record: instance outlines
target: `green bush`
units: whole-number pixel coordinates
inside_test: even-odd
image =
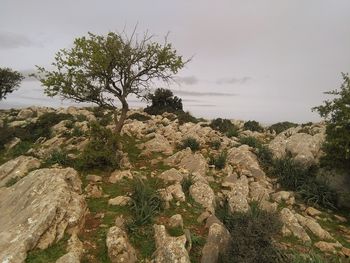
[[[142,121],[146,121],[151,119],[152,118],[143,114],[141,114],[137,112],[132,114],[128,117],[128,119]]]
[[[209,143],[210,147],[216,150],[218,150],[219,149],[221,145],[221,141],[219,140],[214,140],[216,141],[212,141]]]
[[[181,111],[177,111],[176,113],[178,120],[179,124],[182,125],[186,123],[192,122],[190,123],[198,123],[198,120],[188,112]]]
[[[189,189],[194,182],[193,177],[194,176],[190,175],[188,176],[183,178],[183,180],[181,182],[182,189],[186,196],[189,196]]]
[[[350,102],[350,75],[342,73],[343,82],[339,90],[335,90],[325,93],[327,94],[337,96],[332,100],[326,100],[323,105],[312,108],[315,110],[326,120],[326,140],[323,149],[326,155],[321,160],[321,165],[332,168],[342,168],[346,170],[350,169],[350,112],[349,108]]]
[[[259,122],[252,120],[254,121],[248,120],[250,121],[245,122],[243,127],[245,131],[246,130],[247,130],[259,132],[263,132],[264,130],[264,129],[260,124]]]
[[[148,98],[151,102],[151,105],[147,107],[143,110],[149,114],[156,115],[160,115],[164,113],[165,112],[169,112],[173,113],[175,112],[182,111],[183,110],[182,101],[181,99],[174,95],[172,91],[168,89],[159,88],[155,90],[154,94],[150,94]]]
[[[55,164],[57,164],[63,166],[69,166],[72,164],[72,160],[68,157],[68,153],[66,151],[62,150],[54,150],[44,161],[44,165],[47,166],[51,166]]]
[[[312,205],[318,205],[327,208],[335,209],[337,207],[338,195],[335,191],[330,188],[327,182],[320,179],[316,178],[318,168],[314,166],[307,168],[296,162],[290,158],[282,158],[274,161],[272,171],[273,175],[277,176],[277,182],[284,188],[288,190],[295,191],[299,194],[304,201]]]
[[[216,169],[222,169],[224,168],[226,164],[227,154],[226,152],[222,152],[217,156],[210,156],[209,164],[212,165],[214,165]]]
[[[118,168],[120,163],[120,156],[117,155],[118,144],[118,140],[117,136],[112,133],[113,132],[95,122],[90,125],[89,137],[89,141],[81,154],[76,162],[77,169],[82,170],[91,170],[89,169],[105,170],[109,171]]]
[[[228,137],[237,137],[238,135],[238,129],[230,120],[226,119],[216,118],[218,119],[213,119],[210,124],[210,127],[215,130],[219,131],[224,134]]]
[[[244,213],[237,212],[233,213],[230,212],[227,204],[222,208],[218,210],[216,214],[221,220],[229,231],[232,237],[230,247],[226,254],[221,255],[222,261],[224,263],[228,262],[247,263],[268,263],[287,262],[286,258],[279,249],[275,247],[273,238],[280,233],[283,224],[281,222],[278,214],[274,212],[270,212],[260,209],[259,204],[254,202],[255,203],[251,203],[251,208],[248,212]]]
[[[268,130],[271,131],[275,131],[277,135],[278,134],[288,129],[293,127],[297,127],[298,125],[298,124],[286,121],[284,122],[279,122],[274,124],[270,126],[269,126]]]
[[[260,148],[262,145],[261,141],[258,139],[254,137],[250,136],[246,137],[240,137],[239,140],[241,144],[245,144],[251,147],[256,148]]]
[[[226,136],[230,138],[233,137],[238,137],[239,135],[238,129],[237,128],[233,128],[229,130],[225,133]]]
[[[158,214],[162,209],[162,200],[154,186],[150,184],[147,180],[143,180],[139,177],[135,177],[131,182],[131,188],[132,196],[131,194],[132,201],[131,210],[133,214],[133,226],[141,226],[147,224],[152,223],[154,216]]]
[[[200,149],[200,144],[195,138],[189,137],[182,140],[180,147],[182,149],[186,149],[188,147],[194,152]]]

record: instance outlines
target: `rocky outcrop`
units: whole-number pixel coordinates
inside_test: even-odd
[[[173,237],[168,235],[164,226],[162,225],[154,225],[154,232],[155,230],[154,236],[156,244],[156,250],[154,254],[154,263],[190,263],[190,259],[187,251],[185,247],[186,241],[187,240],[185,234],[178,237]]]
[[[133,263],[137,261],[135,249],[132,247],[128,239],[126,232],[119,227],[115,226],[114,226],[109,229],[107,234],[106,243],[108,250],[108,254],[110,259],[112,263]]]
[[[293,235],[301,240],[306,243],[312,242],[310,238],[304,229],[299,223],[297,218],[292,212],[292,211],[287,208],[283,208],[280,213],[280,217],[284,225],[283,224],[282,232],[284,236],[286,236]]]
[[[10,180],[17,180],[23,177],[30,171],[34,169],[39,167],[42,163],[37,159],[33,157],[29,156],[20,156],[7,162],[0,166],[0,187],[4,186]]]
[[[77,232],[83,223],[86,210],[86,204],[81,192],[81,182],[77,173],[74,169],[70,168],[64,169],[44,169],[36,170],[31,172],[19,182],[8,188],[0,188],[0,209],[1,213],[0,222],[0,262],[8,262],[15,263],[24,262],[27,251],[37,248],[44,249],[62,238],[65,232],[72,233]]]
[[[80,261],[84,252],[83,244],[79,239],[75,233],[74,232],[68,242],[68,247],[67,249],[68,253],[59,258],[56,262],[57,263],[80,263]]]
[[[227,199],[229,208],[232,213],[235,212],[247,212],[249,209],[248,199],[249,191],[249,187],[248,180],[246,176],[242,175],[239,179],[236,180],[234,184],[231,185],[231,191],[227,190],[223,191],[223,192]]]
[[[164,136],[157,134],[155,134],[153,139],[152,139],[141,145],[139,146],[144,148],[143,152],[140,154],[147,156],[148,156],[153,153],[162,153],[166,155],[170,155],[173,153],[173,149],[169,142]]]
[[[198,180],[198,181],[191,185],[189,189],[190,194],[195,201],[203,206],[205,209],[214,213],[215,211],[215,196],[214,192],[208,184],[202,181]]]

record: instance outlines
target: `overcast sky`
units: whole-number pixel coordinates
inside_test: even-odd
[[[35,65],[48,66],[52,61],[55,53],[61,48],[69,47],[75,38],[84,35],[89,31],[94,33],[103,34],[109,31],[121,31],[125,28],[129,33],[138,24],[137,31],[141,34],[146,30],[156,35],[159,42],[170,31],[169,39],[181,55],[194,58],[179,74],[178,81],[180,85],[170,86],[184,101],[184,107],[195,115],[209,118],[220,117],[243,119],[255,119],[265,123],[287,120],[301,122],[318,120],[317,114],[310,111],[311,107],[321,104],[325,98],[322,92],[337,88],[341,85],[341,72],[350,72],[350,0],[216,0],[178,0],[174,1],[160,0],[110,0],[62,0],[58,1],[38,0],[0,0],[0,67],[10,67],[25,73],[33,71]],[[8,100],[0,102],[0,108],[19,107],[33,105],[60,106],[65,105],[58,99],[49,99],[42,95],[42,89],[37,81],[26,79],[18,91],[8,96]],[[133,100],[132,104],[136,106],[141,105]]]

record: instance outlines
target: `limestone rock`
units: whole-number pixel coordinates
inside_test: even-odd
[[[165,171],[158,176],[160,178],[164,180],[164,181],[173,182],[181,182],[183,179],[183,174],[176,169],[175,168],[171,168],[170,170]]]
[[[135,250],[129,242],[127,235],[124,230],[116,226],[114,226],[109,229],[107,234],[106,243],[108,250],[108,254],[110,259],[112,263],[133,263],[137,261],[136,254]]]
[[[287,236],[292,234],[301,240],[306,243],[311,241],[310,237],[308,235],[304,229],[299,223],[297,218],[292,212],[292,211],[287,208],[283,208],[280,213],[280,217],[284,225],[282,230],[283,234],[283,235]]]
[[[333,238],[330,234],[330,233],[325,230],[318,224],[316,220],[310,218],[304,217],[303,216],[299,214],[295,214],[296,217],[298,221],[303,227],[307,228],[315,235],[319,238],[323,240],[333,240]]]
[[[74,232],[68,242],[68,249],[67,247],[68,253],[59,258],[56,262],[57,263],[80,263],[80,261],[84,251],[83,244],[79,239],[75,233]]]
[[[152,139],[143,144],[144,149],[145,148],[142,154],[144,155],[148,155],[150,153],[162,153],[166,155],[170,155],[173,153],[173,149],[169,142],[164,136],[157,134],[155,134],[155,138]]]
[[[249,189],[248,180],[246,176],[241,176],[236,182],[231,189],[231,191],[225,191],[224,194],[226,195],[229,207],[231,212],[246,212],[249,210],[248,197],[249,193]]]
[[[103,194],[101,186],[94,184],[91,183],[87,185],[84,190],[85,190],[86,194],[87,197],[98,198],[102,197]]]
[[[164,225],[154,225],[154,229],[155,233],[154,235],[156,246],[156,250],[154,254],[154,263],[190,263],[190,259],[187,251],[185,247],[186,241],[186,236],[184,235],[177,237],[172,237],[167,234]]]
[[[132,201],[132,199],[130,197],[126,196],[118,196],[112,199],[109,199],[108,204],[110,205],[125,206],[129,205]]]
[[[26,175],[29,171],[34,169],[40,167],[41,163],[39,160],[33,157],[29,156],[20,156],[7,162],[0,166],[0,187],[4,186],[10,179],[20,178]]]
[[[121,170],[117,170],[115,171],[110,175],[109,180],[110,183],[116,183],[124,178],[132,179],[133,177],[132,172],[131,174],[130,170],[126,170],[122,171]]]
[[[86,176],[86,178],[88,181],[95,182],[102,182],[102,177],[97,175],[90,174]]]
[[[20,110],[20,111],[17,116],[17,119],[20,120],[25,120],[29,118],[32,118],[34,115],[34,113],[31,109],[27,108],[28,109],[24,109]]]
[[[339,242],[333,243],[331,243],[323,241],[320,241],[316,243],[315,242],[314,246],[321,250],[323,252],[331,253],[335,253],[337,252],[337,248],[341,248],[342,246]]]
[[[173,228],[178,227],[184,228],[183,227],[183,219],[181,215],[180,214],[176,214],[172,216],[171,216],[168,223],[169,227]]]
[[[222,255],[226,253],[229,248],[230,243],[231,241],[231,237],[229,232],[222,224],[214,223],[209,227],[209,232],[206,243],[203,248],[202,253],[201,263],[216,263],[219,261],[220,255]]]
[[[311,216],[313,217],[318,216],[322,214],[322,212],[312,207],[308,207],[305,211],[307,215]]]
[[[209,185],[203,182],[199,181],[196,182],[190,186],[189,190],[190,194],[195,201],[200,204],[209,211],[213,212],[216,210],[214,209],[215,203],[215,196],[214,192]]]
[[[78,230],[83,222],[86,211],[86,204],[81,192],[81,182],[77,172],[71,168],[64,169],[42,169],[33,171],[16,184],[9,188],[0,188],[0,209],[1,213],[0,222],[0,262],[6,262],[17,263],[24,262],[27,251],[37,248],[44,249],[62,238],[65,232],[72,233]]]

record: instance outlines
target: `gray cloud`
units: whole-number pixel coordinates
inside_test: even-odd
[[[36,45],[28,38],[24,35],[1,31],[0,34],[0,49],[12,49],[22,47],[28,47]]]
[[[231,93],[227,93],[209,92],[202,92],[190,91],[176,90],[172,90],[176,95],[187,96],[215,96],[222,97],[233,96],[237,96],[237,94]]]
[[[188,76],[184,77],[176,77],[175,80],[176,82],[185,84],[189,85],[193,85],[198,83],[200,81],[196,78],[198,77],[192,76]]]
[[[251,80],[253,80],[251,79],[253,78],[245,76],[247,77],[237,78],[222,78],[217,80],[216,83],[220,85],[223,84],[244,84]]]

